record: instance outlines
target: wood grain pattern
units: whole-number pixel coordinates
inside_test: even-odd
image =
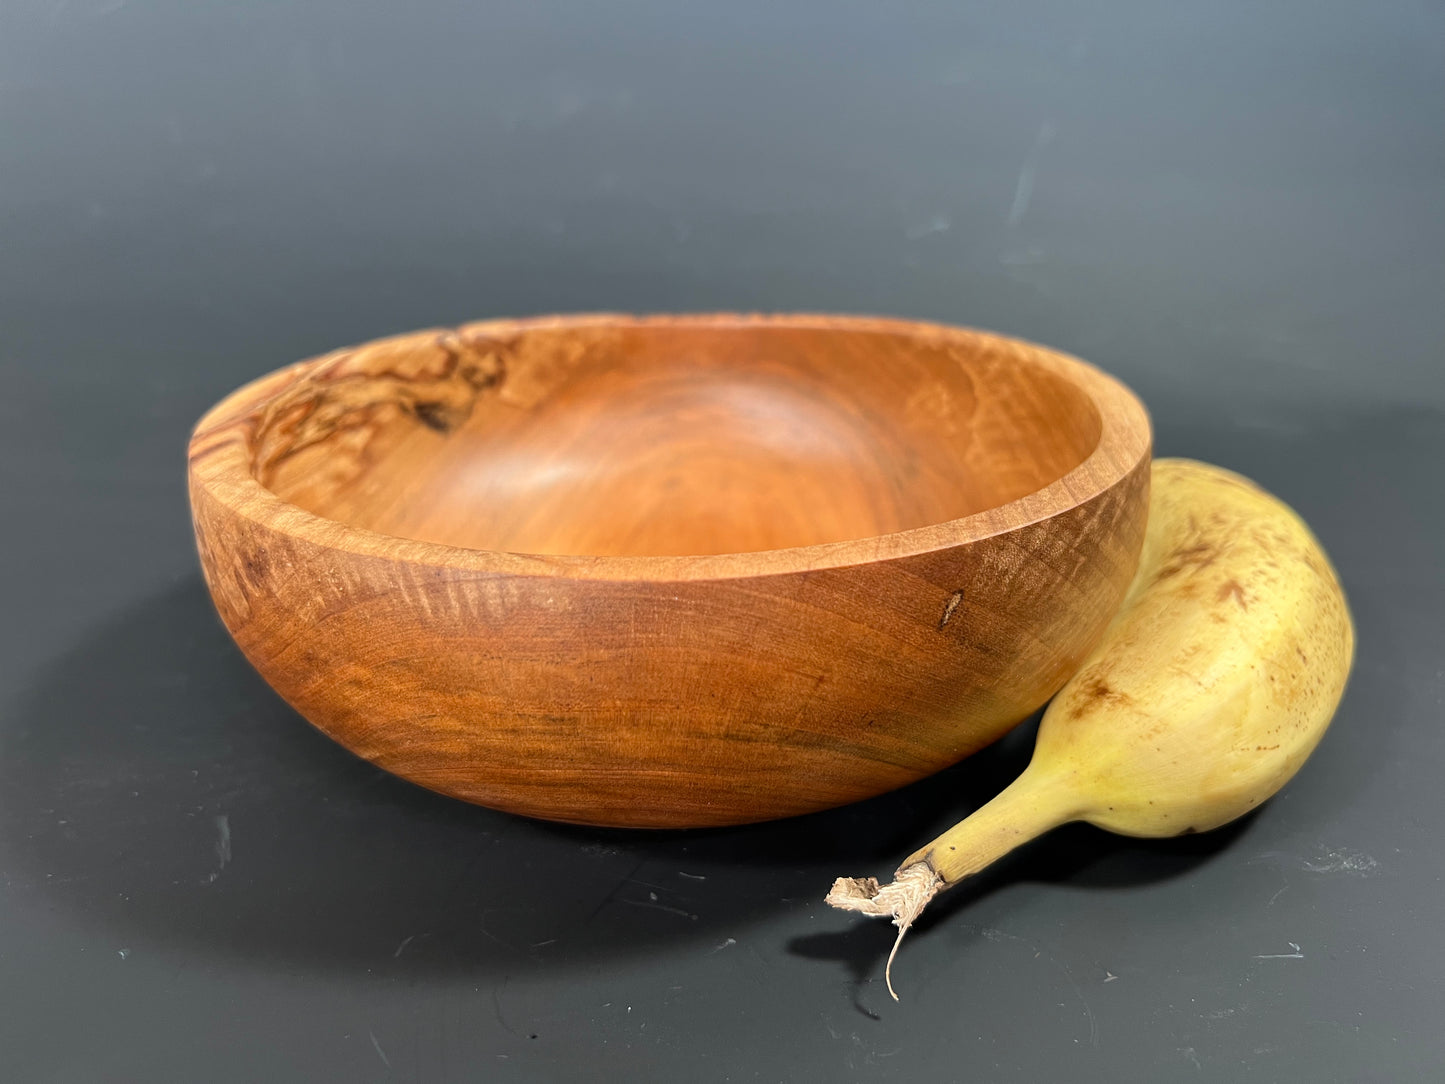
[[[1041,705],[1077,667],[1117,608],[1137,562],[1146,513],[1151,431],[1143,408],[1122,385],[1082,362],[1035,346],[972,330],[879,319],[818,316],[585,316],[486,322],[389,338],[289,367],[236,391],[201,419],[190,446],[190,497],[203,570],[222,619],[249,660],[302,715],[348,748],[395,773],[449,795],[528,815],[604,825],[698,827],[806,813],[873,795],[932,773],[989,743]]]

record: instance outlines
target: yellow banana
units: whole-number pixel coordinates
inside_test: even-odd
[[[1342,696],[1353,658],[1354,628],[1344,595],[1328,559],[1308,528],[1290,508],[1236,473],[1189,460],[1165,459],[1153,464],[1149,522],[1140,565],[1123,605],[1095,651],[1055,698],[1041,719],[1033,759],[1023,774],[991,802],[903,861],[890,885],[871,879],[838,878],[826,900],[835,907],[891,918],[900,929],[886,968],[890,994],[892,960],[907,929],[935,895],[1059,824],[1081,819],[1125,836],[1160,837],[1214,829],[1257,807],[1292,777],[1321,738]]]

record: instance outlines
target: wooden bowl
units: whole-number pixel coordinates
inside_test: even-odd
[[[981,331],[882,319],[822,316],[579,316],[484,322],[384,339],[288,367],[235,391],[201,419],[188,452],[192,511],[204,574],[223,621],[251,663],[298,712],[347,748],[394,773],[451,796],[531,816],[602,826],[706,826],[789,816],[866,798],[928,775],[987,745],[1043,704],[1079,665],[1119,605],[1136,563],[1146,518],[1150,433],[1146,412],[1127,388],[1082,361]]]

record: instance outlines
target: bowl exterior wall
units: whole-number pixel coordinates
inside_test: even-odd
[[[511,812],[585,824],[652,827],[725,825],[802,814],[879,794],[935,772],[996,739],[1043,704],[1080,665],[1117,609],[1134,571],[1146,523],[1148,454],[1117,482],[1075,507],[1016,529],[930,552],[844,566],[735,578],[666,581],[571,578],[539,562],[538,573],[456,567],[349,549],[249,518],[192,473],[192,511],[203,571],[221,618],[251,663],[296,710],[339,743],[387,770],[445,794]]]

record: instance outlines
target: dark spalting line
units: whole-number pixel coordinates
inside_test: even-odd
[[[285,460],[340,433],[375,425],[377,413],[390,405],[405,411],[437,433],[448,434],[471,415],[478,394],[499,385],[506,379],[508,344],[492,339],[459,337],[454,331],[439,334],[433,343],[445,357],[438,373],[419,378],[385,367],[336,374],[336,370],[359,359],[356,351],[343,352],[281,393],[250,419],[249,445],[255,475],[263,482]],[[353,394],[356,402],[345,402]]]
[[[446,379],[454,372],[478,391],[497,386],[505,380],[508,367],[507,360],[515,348],[516,338],[502,340],[477,337],[463,339],[459,331],[451,331],[438,336],[437,345],[447,355],[450,365],[441,379]],[[490,358],[494,366],[488,370],[479,364],[465,365],[467,359],[459,349],[458,339],[464,343],[472,360],[479,358]]]
[[[279,465],[303,450],[325,442],[339,433],[372,425],[374,412],[384,404],[379,402],[348,411],[330,423],[318,426],[314,432],[303,437],[296,437],[289,445],[265,455],[257,455],[254,459],[253,471],[258,479],[264,483],[269,482],[270,476]],[[285,435],[295,436],[296,428],[312,411],[308,410],[289,427],[264,424],[260,427],[263,441],[272,436],[279,438]]]
[[[225,425],[211,429],[193,439],[187,461],[192,464],[198,464],[208,459],[221,450],[230,448],[235,442],[235,430],[240,423],[235,421]]]
[[[431,401],[419,401],[411,405],[411,411],[417,419],[432,430],[444,435],[449,434],[454,427],[454,422],[444,404]]]

